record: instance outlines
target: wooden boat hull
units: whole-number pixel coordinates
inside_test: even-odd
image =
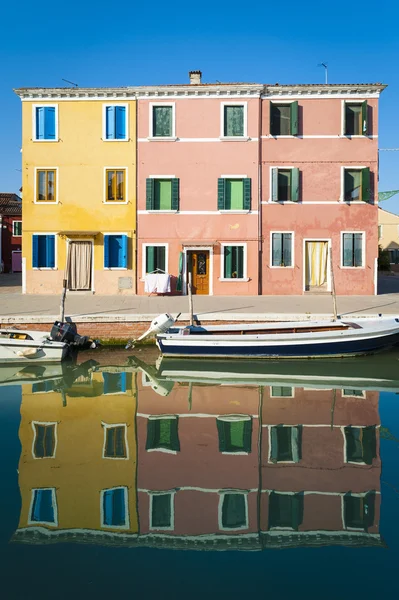
[[[354,356],[379,352],[387,349],[399,343],[399,318],[384,319],[364,320],[361,326],[361,319],[354,323],[354,328],[347,330],[325,331],[320,323],[320,332],[315,331],[290,334],[283,333],[248,335],[239,335],[233,330],[231,335],[218,335],[216,328],[209,328],[209,332],[204,328],[197,334],[194,327],[186,336],[184,330],[176,332],[157,335],[157,344],[164,357],[172,357],[225,358],[280,359],[285,358],[293,359],[304,358],[324,358]]]

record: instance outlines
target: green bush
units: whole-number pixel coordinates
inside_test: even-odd
[[[391,271],[390,258],[389,252],[386,250],[382,250],[384,249],[380,246],[379,245],[378,262],[378,270],[387,272]]]

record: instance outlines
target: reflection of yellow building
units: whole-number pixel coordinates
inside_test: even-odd
[[[56,391],[45,383],[22,386],[20,438],[22,449],[19,467],[19,480],[22,502],[19,526],[16,537],[44,536],[59,539],[96,537],[101,533],[102,544],[105,536],[115,541],[122,534],[136,534],[138,530],[136,491],[137,454],[136,449],[136,404],[135,375],[123,372],[92,373],[90,379],[80,378],[68,390]]]
[[[68,282],[69,290],[89,290],[100,294],[135,293],[136,171],[136,102],[133,94],[112,89],[24,89],[16,90],[22,101],[23,212],[24,216],[23,241],[23,256],[24,290],[28,293],[59,293],[63,283],[68,247],[70,251]]]

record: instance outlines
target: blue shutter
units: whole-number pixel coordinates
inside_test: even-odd
[[[106,107],[106,139],[115,139],[115,107],[113,106],[110,106]]]
[[[120,266],[124,268],[128,268],[128,237],[124,234],[121,238],[122,249],[121,256],[121,262]]]
[[[45,236],[46,240],[46,262],[45,266],[49,268],[55,268],[55,236],[53,235],[47,235],[49,236]]]
[[[50,140],[56,140],[56,125],[55,114],[56,110],[55,107],[45,107],[44,128],[44,138]]]
[[[120,253],[120,236],[110,235],[109,238],[109,265],[112,269],[112,267],[119,267]]]
[[[121,392],[126,392],[127,390],[127,383],[126,372],[121,372],[120,375],[120,388]]]
[[[39,259],[39,242],[38,235],[33,235],[32,238],[32,267],[34,268],[38,268],[39,266],[39,262],[38,257]]]
[[[108,268],[110,267],[109,252],[109,235],[104,235],[104,268]]]
[[[126,108],[122,106],[115,106],[115,120],[116,136],[115,134],[116,139],[127,139],[126,124]]]
[[[36,139],[44,139],[44,124],[45,120],[44,107],[37,107],[36,110]]]

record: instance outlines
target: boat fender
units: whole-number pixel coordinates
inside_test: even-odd
[[[24,357],[32,357],[36,355],[38,351],[37,349],[31,348],[25,350],[16,352],[17,356]]]

